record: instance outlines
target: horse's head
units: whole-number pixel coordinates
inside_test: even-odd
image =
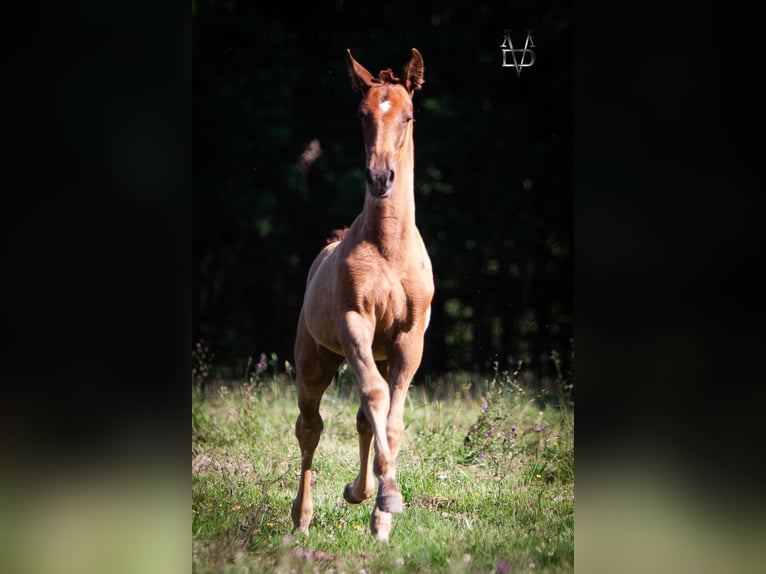
[[[362,123],[364,142],[366,154],[366,179],[368,192],[374,197],[385,198],[391,196],[396,176],[396,166],[400,156],[411,140],[413,112],[412,94],[424,84],[423,75],[424,68],[421,54],[413,47],[411,59],[404,67],[401,79],[394,76],[390,68],[380,72],[377,79],[352,57],[350,50],[347,50],[348,67],[353,85],[362,91],[363,98],[359,107],[359,113]]]

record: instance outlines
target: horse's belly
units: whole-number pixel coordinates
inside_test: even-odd
[[[333,278],[330,268],[329,262],[326,258],[320,264],[309,281],[305,293],[303,305],[303,313],[306,326],[309,332],[316,342],[326,348],[338,354],[343,354],[341,347],[336,334],[335,323],[335,312],[333,304]]]

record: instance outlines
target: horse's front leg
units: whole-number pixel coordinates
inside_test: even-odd
[[[392,513],[403,512],[404,508],[403,499],[396,478],[397,459],[402,443],[404,431],[403,415],[408,387],[421,362],[423,349],[423,334],[411,333],[401,334],[397,337],[388,353],[389,377],[389,408],[386,418],[385,437],[388,448],[388,473],[379,476],[379,488],[376,503],[371,516],[371,531],[380,539],[382,534],[387,540],[392,522]]]
[[[358,434],[359,444],[360,468],[359,473],[353,482],[346,485],[343,495],[347,503],[357,504],[369,499],[375,492],[375,479],[370,454],[373,436],[373,429],[361,405],[356,415],[356,426]],[[376,365],[381,375],[387,379],[388,370],[386,361],[377,361]]]
[[[389,358],[390,403],[386,421],[386,438],[393,463],[393,469],[396,469],[396,462],[402,443],[404,431],[403,415],[407,392],[411,381],[421,362],[423,350],[423,335],[415,332],[401,333],[395,340],[391,348],[388,352]],[[380,492],[379,497],[385,492]]]
[[[395,475],[395,461],[390,449],[387,433],[387,423],[390,407],[390,394],[389,385],[378,369],[373,356],[372,347],[375,324],[373,319],[356,312],[348,312],[343,315],[339,329],[339,336],[347,361],[357,377],[359,384],[361,410],[371,429],[375,453],[373,460],[373,472],[379,483],[376,509],[388,515],[376,518],[373,512],[372,532],[376,539],[382,542],[387,542],[391,525],[391,514],[403,511],[402,497],[397,485]],[[360,427],[360,452],[364,456],[364,445],[363,438],[364,422]],[[363,458],[361,466],[365,466]],[[367,475],[365,470],[361,474]]]

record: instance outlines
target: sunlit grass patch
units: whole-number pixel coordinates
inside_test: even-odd
[[[194,391],[192,421],[192,526],[194,571],[323,572],[442,572],[507,571],[561,572],[573,569],[573,420],[571,407],[563,400],[543,400],[519,386],[511,373],[497,373],[487,381],[462,377],[460,385],[435,391],[414,385],[409,392],[405,414],[405,436],[398,462],[399,480],[407,509],[395,517],[390,546],[381,546],[370,537],[369,519],[373,501],[351,506],[342,500],[342,488],[358,472],[358,447],[354,422],[358,401],[353,385],[346,381],[329,389],[320,407],[326,426],[314,458],[314,517],[309,535],[293,534],[289,510],[297,489],[299,452],[293,432],[297,409],[292,381],[274,378],[263,383],[209,388],[205,397]]]

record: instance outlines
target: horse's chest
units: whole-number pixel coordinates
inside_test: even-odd
[[[378,286],[380,292],[376,294],[374,301],[377,319],[382,322],[389,323],[405,320],[408,312],[407,297],[407,291],[403,283],[395,278]]]
[[[415,273],[407,274],[393,272],[380,274],[373,283],[369,292],[371,305],[374,309],[375,318],[380,327],[387,329],[398,326],[408,331],[425,311],[431,301],[426,301],[430,292],[427,278]]]

